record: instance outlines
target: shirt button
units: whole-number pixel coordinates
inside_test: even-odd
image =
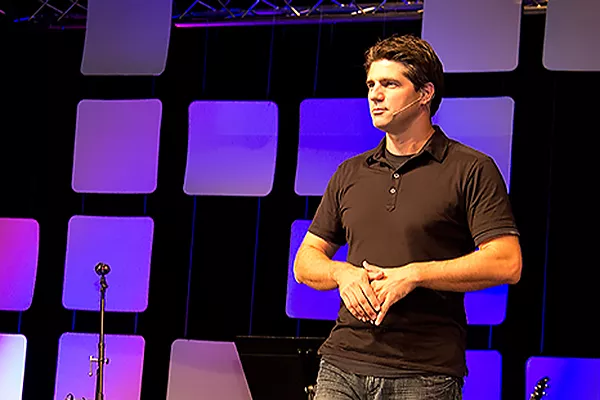
[[[392,187],[392,189],[391,187],[389,191],[391,194],[395,194],[396,193],[396,189]]]
[[[399,178],[399,174],[398,173],[394,173],[393,176],[394,179],[398,179]]]

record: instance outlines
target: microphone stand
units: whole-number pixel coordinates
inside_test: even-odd
[[[88,374],[90,377],[93,376],[93,368],[92,366],[94,362],[98,364],[96,379],[94,400],[105,400],[104,393],[104,365],[109,363],[109,359],[105,358],[105,335],[104,330],[105,298],[106,290],[108,287],[105,276],[111,271],[110,267],[106,264],[102,263],[98,263],[95,267],[96,274],[100,276],[100,329],[98,347],[98,357],[96,358],[90,355],[90,370]],[[76,400],[70,392],[64,400]],[[84,396],[81,400],[86,400]]]

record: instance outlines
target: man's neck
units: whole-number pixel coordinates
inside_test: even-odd
[[[398,132],[386,132],[386,147],[389,152],[395,155],[411,155],[419,152],[433,134],[435,131],[429,119],[426,121],[416,121],[409,127]]]

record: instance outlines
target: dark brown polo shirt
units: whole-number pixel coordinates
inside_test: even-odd
[[[472,253],[483,241],[506,234],[518,235],[504,181],[495,163],[489,156],[449,138],[436,126],[436,131],[421,151],[413,156],[395,171],[385,159],[385,136],[377,148],[349,159],[340,165],[330,180],[309,231],[327,241],[340,245],[348,244],[348,262],[360,268],[364,260],[382,267],[399,267],[413,262],[451,259]],[[406,297],[393,305],[379,327],[361,322],[350,313],[342,302],[335,327],[319,351],[323,358],[350,372],[383,376],[396,376],[409,371],[443,373],[461,377],[466,375],[466,318],[464,306],[464,293],[436,291],[418,287]]]

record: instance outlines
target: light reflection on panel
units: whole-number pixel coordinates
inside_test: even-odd
[[[0,218],[0,310],[15,311],[25,311],[31,306],[36,279],[39,249],[39,224],[35,219]]]
[[[166,63],[170,38],[171,23],[173,0],[145,0],[141,2],[137,0],[88,0],[85,39],[81,71],[85,75],[160,75],[164,71]]]
[[[67,309],[99,311],[99,277],[95,271],[95,266],[101,262],[109,265],[111,271],[106,276],[108,287],[106,294],[106,311],[127,312],[143,312],[147,307],[154,224],[151,217],[113,217],[91,216],[73,216],[69,222],[63,296],[63,304]]]
[[[157,188],[158,159],[159,143],[162,113],[162,103],[154,98],[147,100],[82,100],[78,105],[72,177],[72,187],[74,191],[84,193],[111,193],[124,194],[151,193]]]
[[[358,98],[354,99],[335,98],[331,99],[305,99],[300,106],[300,122],[298,155],[295,182],[295,191],[298,195],[319,196],[324,192],[328,181],[335,171],[338,165],[348,158],[361,153],[377,146],[383,136],[383,132],[373,127],[367,99]]]
[[[502,389],[502,357],[499,352],[491,350],[467,350],[466,356],[469,373],[465,380],[465,384],[463,390],[463,400],[500,400]]]
[[[508,187],[510,187],[510,180],[513,130],[514,100],[509,97],[490,97],[486,98],[444,98],[438,111],[432,119],[433,123],[441,126],[448,136],[480,151],[492,157],[497,165]]]
[[[286,304],[286,314],[292,318],[326,320],[335,320],[340,307],[340,303],[341,299],[338,290],[324,291],[318,291],[296,281],[293,272],[293,263],[299,247],[310,225],[311,221],[307,220],[297,220],[292,223],[288,270],[288,274]],[[347,245],[340,248],[334,257],[335,261],[345,261],[347,254]]]
[[[351,157],[376,147],[385,134],[373,127],[366,99],[339,99],[307,99],[302,102],[300,112],[300,133],[295,184],[295,190],[298,195],[321,196],[324,192],[328,182],[340,163]],[[492,98],[444,98],[438,111],[431,121],[439,125],[447,135],[491,156],[499,168],[508,187],[510,183],[510,172],[513,126],[514,102],[510,97],[496,97]]]
[[[547,398],[554,400],[593,399],[600,399],[600,359],[586,358],[537,357],[531,357],[526,364],[526,385],[527,391],[524,399],[529,400],[529,394],[535,386],[537,382],[545,377],[549,378],[547,393]]]
[[[518,61],[522,7],[522,0],[451,0],[428,0],[423,2],[423,20],[421,37],[430,43],[440,58],[444,67],[446,73],[511,71],[516,68]]]
[[[194,101],[189,108],[189,133],[187,159],[184,182],[184,192],[189,195],[240,196],[254,196],[261,197],[269,194],[273,186],[277,148],[278,126],[278,109],[276,103],[264,101],[249,102],[239,101]]]
[[[64,400],[69,393],[77,399],[94,399],[96,363],[94,365],[94,377],[87,376],[90,369],[90,355],[97,359],[98,353],[98,334],[72,333],[68,332],[60,336],[59,344],[54,400]],[[145,344],[143,337],[130,335],[117,335],[109,334],[105,336],[106,348],[106,357],[109,361],[104,370],[104,393],[106,399],[133,400],[140,400],[141,383]]]
[[[547,4],[543,57],[543,64],[548,70],[565,71],[600,71],[600,43],[598,39],[600,35],[600,25],[598,21],[600,17],[600,2],[587,0],[551,0]]]
[[[167,400],[227,399],[248,400],[252,399],[235,343],[178,339],[174,341],[171,347],[171,352],[168,383]]]
[[[5,400],[21,400],[24,380],[24,374],[27,345],[27,340],[25,336],[13,334],[0,334],[0,399]]]
[[[292,318],[324,320],[336,320],[340,305],[339,290],[325,291],[318,291],[296,281],[293,272],[293,264],[299,247],[310,225],[311,220],[297,220],[292,223],[288,264],[287,292],[286,299],[286,314]],[[508,287],[504,285],[480,291],[465,293],[465,305],[468,324],[473,325],[494,325],[502,323],[505,317]],[[344,245],[338,251],[334,257],[335,261],[346,261],[348,245]]]

